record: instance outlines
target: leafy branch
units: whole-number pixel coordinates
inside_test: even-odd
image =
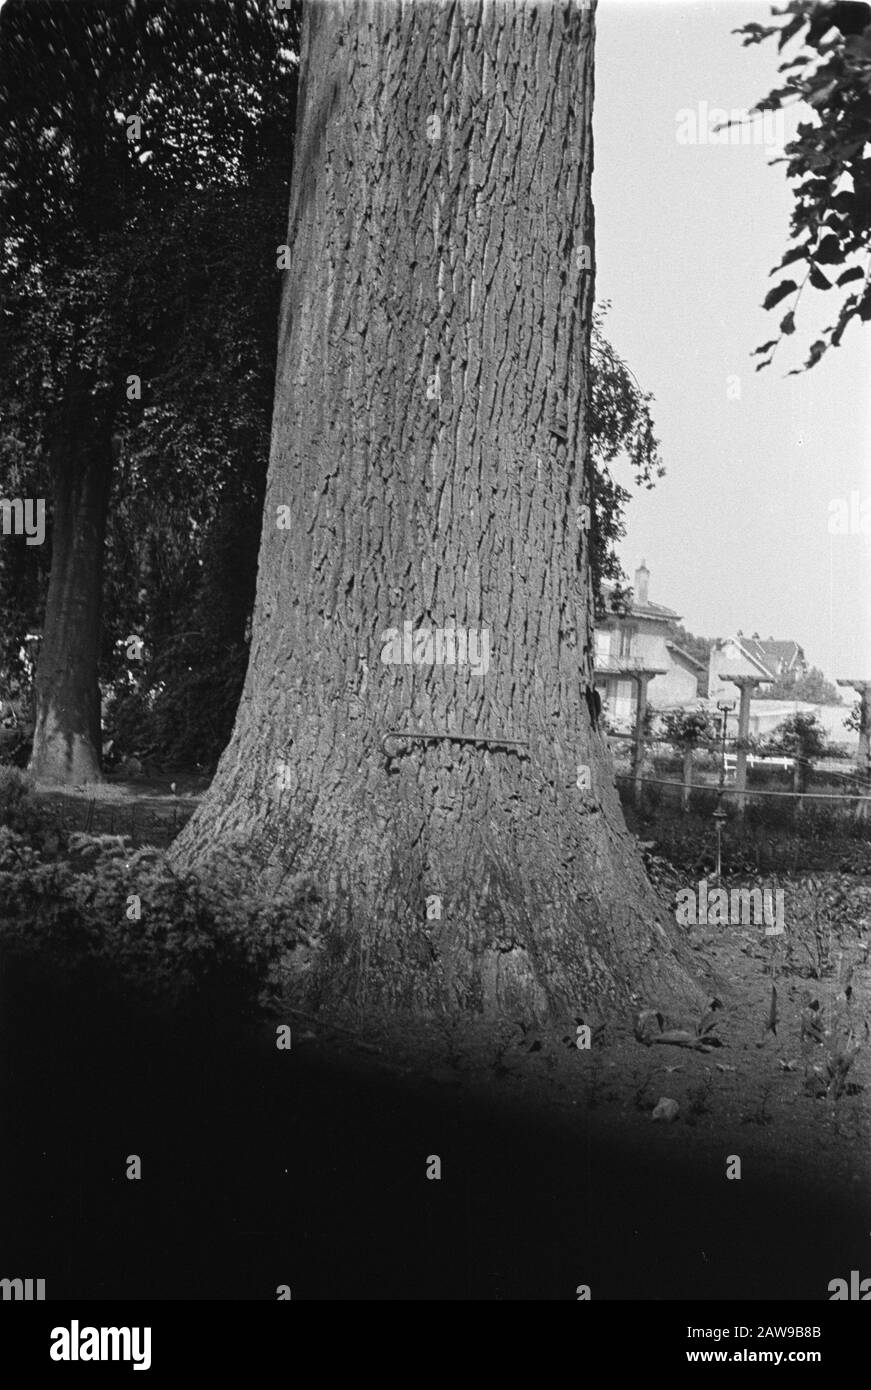
[[[789,238],[793,243],[771,275],[802,262],[807,269],[802,280],[784,279],[765,296],[762,307],[769,311],[794,294],[790,308],[781,321],[778,335],[754,350],[753,356],[762,356],[756,370],[770,365],[782,340],[795,332],[797,311],[807,284],[821,292],[855,286],[841,302],[836,318],[811,345],[804,365],[788,374],[797,374],[814,366],[830,347],[838,347],[851,320],[871,320],[871,158],[865,158],[865,147],[871,140],[871,6],[855,2],[821,6],[813,0],[793,0],[782,9],[771,12],[785,22],[771,25],[748,24],[737,30],[746,46],[776,37],[779,52],[796,39],[806,51],[780,64],[785,83],[755,105],[753,112],[782,109],[788,104],[803,103],[810,108],[808,120],[801,121],[778,162],[787,162],[787,178],[795,182]],[[840,275],[832,281],[820,267],[844,267]]]

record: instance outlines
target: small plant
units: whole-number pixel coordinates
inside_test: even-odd
[[[848,1080],[849,1073],[858,1054],[869,1035],[869,1026],[866,1018],[863,1033],[857,1034],[853,1027],[849,1027],[839,1046],[832,1049],[826,1058],[823,1066],[814,1067],[814,1073],[824,1085],[824,1094],[837,1101],[845,1094],[858,1094],[862,1089],[861,1085]]]
[[[753,1124],[764,1126],[770,1123],[773,1118],[768,1107],[774,1084],[770,1083],[762,1087],[760,1094],[759,1103],[755,1109],[741,1118],[741,1124]]]

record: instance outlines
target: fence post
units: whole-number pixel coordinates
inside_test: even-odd
[[[756,686],[760,684],[772,684],[771,679],[744,675],[723,677],[740,688],[740,700],[736,746],[736,755],[735,804],[737,817],[743,817],[745,808],[746,771],[747,759],[747,743],[749,731],[750,707],[751,698]]]
[[[688,812],[690,805],[690,797],[692,784],[693,762],[693,744],[686,744],[683,750],[683,762],[681,804],[683,812]]]

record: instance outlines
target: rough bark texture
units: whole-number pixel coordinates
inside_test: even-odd
[[[514,1016],[585,1011],[634,996],[693,1003],[698,994],[678,958],[623,821],[605,746],[591,719],[592,649],[588,539],[580,523],[590,493],[586,425],[593,277],[575,248],[594,245],[590,195],[593,16],[576,4],[368,4],[336,0],[307,9],[288,241],[293,255],[282,304],[273,435],[250,665],[236,727],[206,802],[175,844],[179,863],[200,863],[235,840],[261,850],[264,884],[276,887],[293,873],[311,873],[321,894],[326,946],[309,982],[312,993],[364,1007],[513,1011]],[[434,663],[421,639],[413,663],[384,664],[387,632],[411,627],[489,630],[489,670]],[[476,737],[479,743],[452,740],[381,745],[391,729]],[[578,790],[580,763],[590,768],[591,792]],[[525,749],[500,749],[496,739],[529,741]],[[276,523],[289,506],[290,530]]]
[[[101,728],[98,668],[100,641],[104,538],[112,472],[111,433],[83,383],[71,385],[51,447],[53,486],[52,531],[52,558],[43,633],[35,673],[36,717],[30,773],[41,782],[72,785],[101,779]]]

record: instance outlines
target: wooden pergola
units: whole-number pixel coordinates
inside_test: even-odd
[[[773,684],[772,678],[752,675],[736,675],[720,673],[720,679],[735,685],[740,690],[740,699],[736,745],[735,805],[737,814],[742,817],[745,807],[746,775],[750,710],[751,699],[755,688],[759,685]]]

